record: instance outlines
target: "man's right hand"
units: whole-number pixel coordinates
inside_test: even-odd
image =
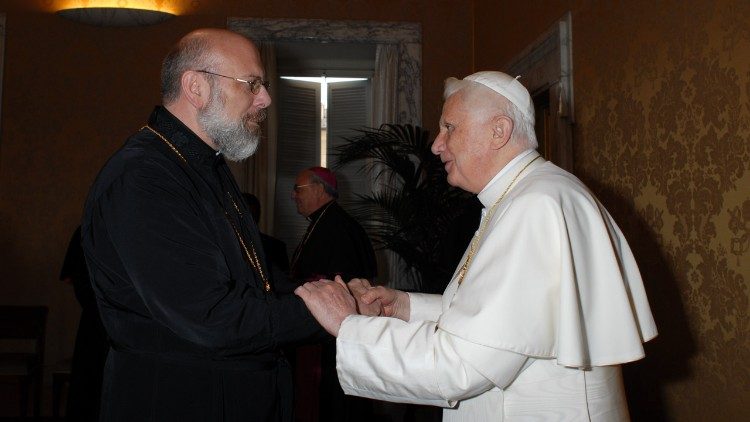
[[[381,286],[371,287],[368,281],[363,279],[353,279],[347,284],[361,309],[367,309],[372,307],[371,305],[379,302],[381,310],[380,315],[388,317],[398,318],[408,322],[410,315],[410,299],[408,294],[402,291]]]

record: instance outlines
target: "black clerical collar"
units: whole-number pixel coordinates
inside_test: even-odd
[[[164,106],[156,106],[150,117],[148,125],[160,133],[176,147],[188,162],[218,165],[224,161],[223,156],[209,146],[181,121],[170,112]]]

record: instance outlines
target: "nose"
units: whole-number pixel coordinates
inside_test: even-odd
[[[254,102],[254,106],[265,109],[271,105],[272,101],[270,94],[264,85],[262,86],[259,92],[255,95]]]
[[[444,151],[445,147],[445,143],[444,139],[445,137],[442,131],[437,135],[431,146],[431,152],[436,155],[440,155],[442,151]]]

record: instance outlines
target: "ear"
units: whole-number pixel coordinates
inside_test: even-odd
[[[325,201],[328,196],[322,183],[317,183],[312,186],[314,190],[316,197],[320,199],[321,201]]]
[[[193,71],[187,71],[182,74],[180,82],[182,93],[194,108],[201,109],[208,101],[210,94],[210,86],[204,77],[197,72]]]
[[[492,134],[491,147],[496,150],[504,147],[509,141],[513,132],[514,126],[514,122],[508,116],[502,115],[496,115],[492,120],[491,124],[492,126]]]

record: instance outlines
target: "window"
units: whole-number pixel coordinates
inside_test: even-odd
[[[275,235],[286,243],[291,257],[294,249],[304,233],[308,222],[298,214],[291,198],[291,189],[297,174],[303,169],[314,166],[323,166],[332,168],[335,163],[335,148],[345,142],[344,138],[356,135],[356,129],[372,126],[370,78],[282,77],[279,82],[279,129],[277,155],[277,176],[276,180],[274,230]],[[345,209],[360,194],[371,191],[371,184],[367,175],[355,164],[336,169],[341,204]]]

